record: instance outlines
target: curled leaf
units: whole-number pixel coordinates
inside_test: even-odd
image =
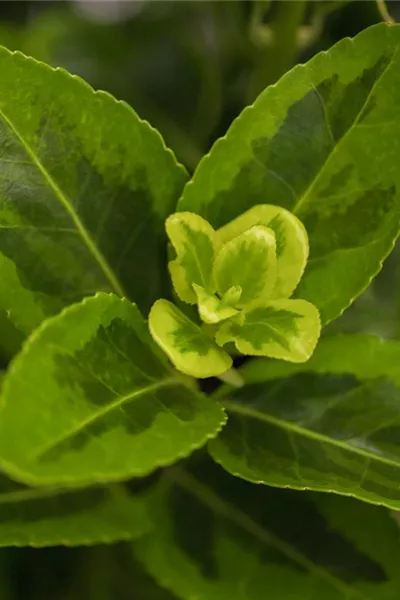
[[[308,235],[302,223],[292,212],[278,206],[264,204],[255,206],[221,228],[217,232],[220,242],[224,244],[256,225],[262,225],[269,228],[274,232],[276,240],[277,270],[276,286],[271,294],[272,299],[289,298],[297,286],[302,276],[307,262],[309,252]]]
[[[204,288],[207,292],[211,293],[215,292],[212,276],[212,269],[217,247],[217,238],[216,233],[210,224],[203,218],[193,213],[183,212],[170,215],[166,221],[166,232],[177,254],[177,258],[169,263],[169,269],[175,290],[180,299],[193,305],[196,301],[196,295],[192,287],[194,283]]]
[[[210,337],[197,325],[188,318],[172,303],[161,298],[153,306],[149,315],[149,326],[152,337],[168,356],[176,368],[186,374],[198,378],[204,378],[220,375],[231,367],[232,363],[230,356],[215,344],[214,340]]]
[[[214,265],[214,277],[218,293],[222,296],[231,292],[233,286],[242,290],[236,306],[240,308],[256,304],[264,304],[267,300],[275,286],[277,273],[276,255],[275,250],[276,246],[274,233],[269,229],[263,226],[254,226],[226,243],[222,247],[216,258]]]
[[[237,310],[223,300],[220,300],[216,295],[207,293],[202,287],[195,284],[193,284],[197,299],[199,314],[203,322],[207,324],[215,324],[227,319],[239,313]]]

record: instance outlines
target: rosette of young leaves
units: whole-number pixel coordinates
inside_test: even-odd
[[[302,276],[308,258],[308,240],[306,231],[300,221],[285,209],[269,205],[257,205],[216,232],[200,215],[187,212],[176,213],[167,219],[166,230],[176,254],[169,267],[175,291],[180,300],[192,304],[197,303],[201,324],[195,323],[169,301],[161,299],[154,304],[149,317],[149,325],[152,336],[178,369],[189,375],[201,378],[220,375],[230,368],[232,360],[222,348],[225,344],[234,344],[239,352],[246,355],[273,357],[294,362],[304,362],[311,356],[319,336],[320,328],[319,314],[315,306],[305,300],[289,299]]]

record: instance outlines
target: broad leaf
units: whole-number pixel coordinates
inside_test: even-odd
[[[196,324],[192,321],[172,303],[166,300],[160,299],[152,307],[149,317],[149,326],[152,337],[168,356],[179,371],[195,377],[202,378],[220,375],[231,367],[232,361],[228,354],[219,348],[211,337]]]
[[[367,286],[392,248],[399,229],[400,173],[398,166],[398,149],[394,141],[400,134],[400,27],[381,24],[361,32],[354,40],[344,39],[327,51],[316,56],[307,64],[298,66],[284,76],[277,84],[266,89],[251,107],[245,110],[199,165],[191,183],[185,187],[178,209],[193,211],[203,216],[217,229],[255,205],[266,202],[282,206],[294,212],[305,225],[310,240],[310,259],[296,295],[312,302],[320,311],[324,323],[336,318]]]
[[[400,592],[400,575],[398,567],[400,552],[400,541],[398,515],[379,507],[372,506],[366,503],[361,503],[354,499],[344,499],[330,494],[326,495],[313,495],[313,499],[317,506],[319,511],[328,522],[331,529],[337,532],[373,561],[382,566],[386,579],[381,588],[380,598],[396,598]]]
[[[73,546],[103,543],[134,539],[149,531],[151,527],[145,504],[141,499],[128,494],[121,486],[116,485],[106,488],[95,488],[79,491],[58,491],[54,489],[31,489],[25,488],[3,491],[0,486],[0,546],[33,546],[37,547],[58,545]]]
[[[242,374],[248,384],[232,393],[222,401],[229,414],[228,424],[216,441],[210,444],[211,455],[230,472],[248,480],[269,485],[334,492],[399,509],[400,501],[400,342],[359,335],[342,335],[335,337],[322,339],[311,359],[303,365],[298,365],[258,359],[244,367]]]
[[[71,484],[77,485],[114,480],[145,474],[182,456],[190,453],[218,431],[224,421],[224,413],[214,401],[200,395],[171,370],[167,362],[152,341],[145,322],[134,305],[111,294],[100,293],[66,309],[61,314],[46,321],[28,340],[9,370],[3,384],[0,418],[0,465],[11,477],[29,484],[48,485]]]
[[[314,350],[320,334],[320,322],[318,312],[314,306],[308,302],[301,300],[282,300],[273,302],[269,302],[267,306],[257,308],[243,313],[227,322],[222,324],[216,336],[217,343],[221,345],[234,342],[238,351],[245,355],[264,356],[296,362],[303,362],[309,359]]]
[[[235,301],[236,304],[239,301],[241,293],[241,287],[240,289],[240,293],[236,293],[240,286],[232,286],[221,301],[216,295],[208,293],[200,286],[193,284],[193,288],[196,294],[199,314],[203,322],[207,324],[215,324],[220,322],[237,314],[238,310],[229,303]],[[228,302],[224,299],[227,298]]]
[[[2,277],[0,307],[9,312],[10,319],[25,333],[33,329],[43,317],[98,290],[111,291],[135,300],[143,310],[148,310],[168,282],[164,273],[166,241],[164,221],[172,209],[187,177],[156,131],[138,117],[132,109],[103,92],[94,92],[86,83],[62,70],[51,68],[19,53],[11,53],[2,48],[0,52],[0,126],[2,139],[0,195],[0,270]]]
[[[400,594],[399,579],[390,570],[386,571],[384,561],[367,553],[352,540],[346,540],[342,531],[338,534],[317,510],[310,497],[292,492],[250,485],[209,466],[200,476],[174,470],[171,480],[149,494],[149,508],[156,524],[152,532],[134,542],[135,554],[157,581],[183,600],[264,600],[268,597],[278,600],[369,600],[387,598],[382,595],[390,586],[393,600]],[[382,523],[389,520],[384,509],[369,507],[363,512],[364,536],[372,544],[374,539],[368,528],[370,519],[378,517]],[[356,517],[357,506],[347,499],[335,497],[339,507]],[[399,538],[394,546],[397,557],[400,551]]]
[[[243,308],[256,304],[264,304],[275,287],[277,274],[276,243],[273,231],[263,226],[258,225],[231,239],[223,245],[216,258],[214,266],[214,276],[217,290],[221,297],[228,293],[233,288],[241,288],[241,294],[236,306]]]
[[[166,230],[169,237],[177,254],[177,258],[168,264],[170,271],[174,288],[180,299],[189,303],[196,303],[196,297],[192,285],[196,284],[203,287],[208,293],[215,292],[212,275],[212,268],[217,246],[217,240],[216,233],[209,223],[194,213],[175,213],[166,220]]]
[[[307,233],[302,223],[290,212],[278,206],[266,205],[257,205],[218,230],[217,234],[221,243],[225,243],[256,225],[263,225],[274,231],[276,242],[277,268],[277,280],[271,298],[281,299],[290,297],[300,280],[307,262],[309,249]]]

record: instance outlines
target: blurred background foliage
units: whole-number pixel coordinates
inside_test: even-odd
[[[94,87],[106,90],[129,103],[140,115],[160,131],[181,162],[192,172],[216,139],[224,134],[234,118],[268,85],[272,84],[296,63],[306,61],[319,51],[327,49],[344,36],[352,36],[383,18],[376,1],[287,0],[235,0],[219,1],[185,0],[21,1],[0,1],[0,44],[80,75]],[[134,562],[126,545],[116,545],[85,549],[3,549],[0,553],[0,600],[65,600],[69,599],[118,600],[132,599],[173,600],[171,595],[157,587]],[[391,337],[400,336],[400,248],[397,247],[374,283],[341,318],[329,327],[328,331],[364,331]],[[396,20],[400,20],[400,1],[386,2],[389,13]]]

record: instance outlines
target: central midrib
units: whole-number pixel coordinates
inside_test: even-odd
[[[327,570],[310,559],[288,543],[266,529],[237,507],[218,495],[213,489],[179,467],[174,467],[169,474],[173,482],[188,492],[225,519],[229,520],[260,541],[274,547],[284,555],[314,575],[328,582],[337,589],[344,593],[346,598],[357,598],[361,600],[371,600],[371,598],[360,591],[351,587],[345,582],[337,578]]]
[[[48,172],[34,151],[19,132],[11,120],[7,117],[2,108],[0,108],[0,116],[8,126],[10,130],[15,136],[52,191],[54,195],[62,205],[69,215],[84,243],[100,267],[107,280],[111,285],[113,290],[121,297],[127,297],[121,284],[105,258],[98,248],[73,207],[71,202]]]
[[[339,440],[299,426],[295,424],[273,416],[248,406],[244,406],[233,401],[226,400],[225,398],[220,398],[220,402],[227,411],[240,415],[249,417],[259,421],[263,421],[268,424],[283,430],[292,432],[303,437],[311,439],[321,444],[325,443],[332,446],[335,446],[348,453],[358,454],[364,458],[373,460],[398,469],[400,468],[400,463],[388,458],[383,457],[378,454],[372,454],[361,448],[347,444]]]
[[[78,433],[98,420],[106,415],[113,410],[139,397],[170,385],[176,385],[180,382],[175,378],[171,377],[146,386],[118,398],[101,409],[94,412],[58,437],[36,449],[31,455],[26,458],[27,462],[35,461],[48,451],[53,449],[57,446]]]

